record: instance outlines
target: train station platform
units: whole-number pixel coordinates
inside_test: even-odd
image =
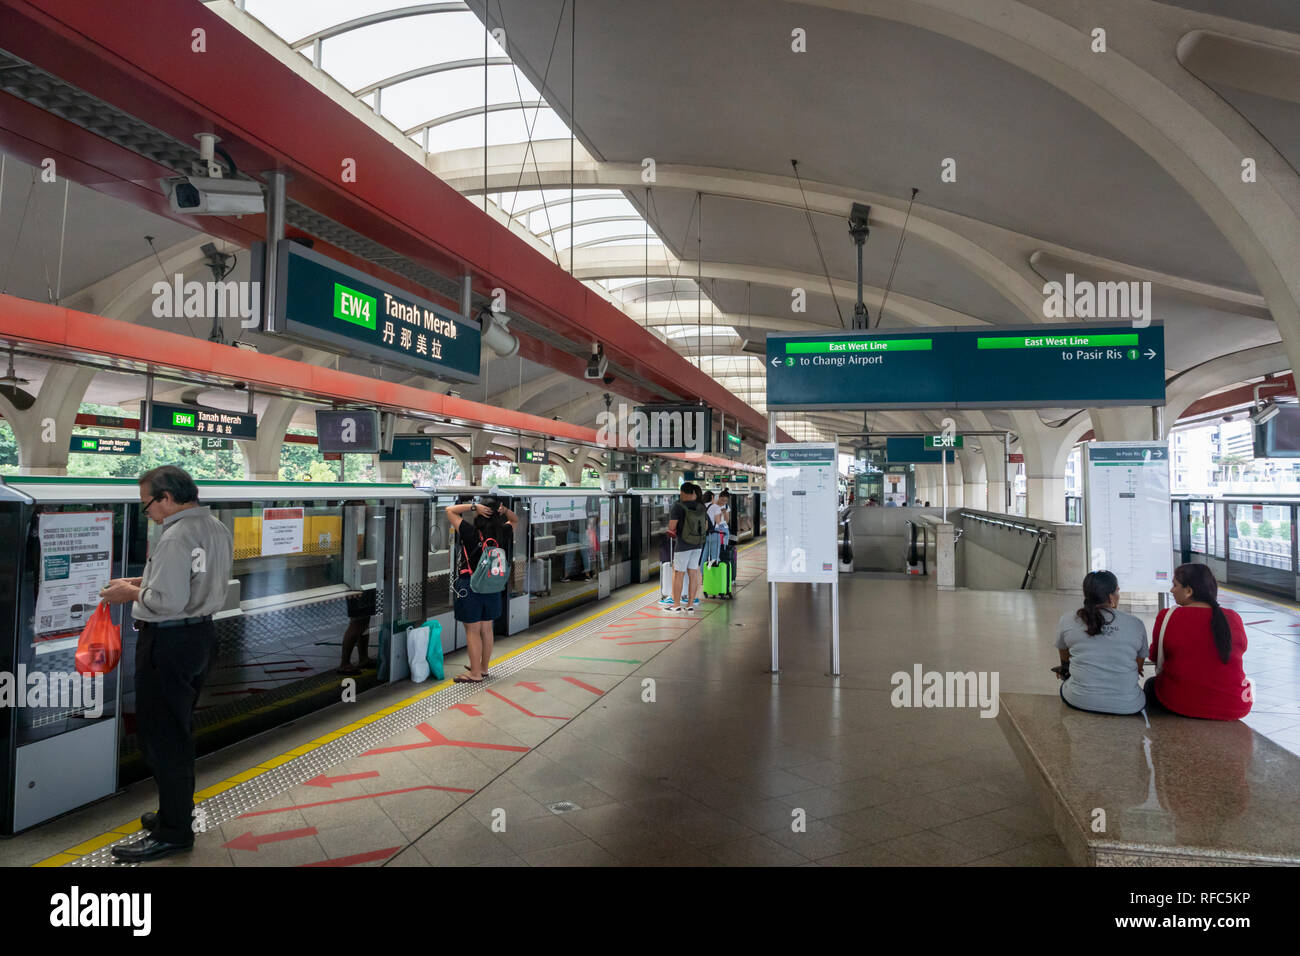
[[[999,693],[1055,694],[1053,627],[1073,596],[1038,592],[936,591],[924,581],[846,575],[841,582],[843,677],[827,676],[828,594],[804,586],[782,586],[782,672],[770,676],[764,546],[743,549],[735,600],[702,602],[698,615],[671,614],[658,607],[656,590],[615,596],[590,609],[501,642],[487,683],[388,686],[200,760],[198,802],[205,828],[192,851],[149,866],[732,865],[1069,865],[1069,858],[994,719]],[[1224,595],[1248,626],[1247,674],[1256,682],[1256,704],[1245,724],[1295,755],[1300,748],[1300,608],[1237,594]],[[0,844],[0,865],[111,866],[110,846],[137,838],[139,814],[153,808],[154,786],[149,782]],[[896,677],[940,668],[991,675],[967,706],[900,706]],[[448,678],[460,671],[462,654],[447,657]]]

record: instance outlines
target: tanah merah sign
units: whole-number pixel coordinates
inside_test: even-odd
[[[255,440],[257,436],[257,420],[255,414],[244,413],[196,406],[153,402],[150,407],[150,418],[148,431],[184,435],[222,437],[243,440]]]
[[[480,373],[481,328],[447,309],[290,241],[282,240],[277,247],[278,263],[276,311],[283,335],[305,342],[325,345],[446,380],[477,381]]]
[[[139,455],[141,451],[141,440],[133,439],[97,436],[74,435],[70,441],[70,451],[76,453],[110,455]]]

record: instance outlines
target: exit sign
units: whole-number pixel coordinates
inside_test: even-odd
[[[948,448],[957,448],[959,449],[964,447],[963,436],[959,435],[946,436],[944,435],[925,435],[923,447],[929,450]]]

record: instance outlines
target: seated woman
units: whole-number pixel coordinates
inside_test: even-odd
[[[1171,591],[1177,606],[1158,612],[1150,654],[1159,670],[1145,685],[1147,700],[1180,715],[1206,719],[1237,720],[1251,711],[1252,688],[1244,674],[1243,657],[1248,643],[1240,616],[1234,611],[1220,607],[1217,601],[1217,582],[1210,568],[1202,564],[1184,564],[1175,569]]]
[[[1136,714],[1144,709],[1145,699],[1138,681],[1147,650],[1147,636],[1144,624],[1133,615],[1117,610],[1119,595],[1117,578],[1113,573],[1104,570],[1088,573],[1083,582],[1084,606],[1077,611],[1061,616],[1055,645],[1060,653],[1062,682],[1060,693],[1066,704],[1076,709],[1109,714]]]

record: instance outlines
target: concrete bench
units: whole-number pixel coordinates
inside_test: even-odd
[[[1069,708],[1057,695],[1001,694],[997,720],[1050,817],[1072,861],[1077,865],[1108,866],[1300,865],[1300,758],[1239,722],[1197,720],[1166,714],[1127,716],[1094,715]]]

